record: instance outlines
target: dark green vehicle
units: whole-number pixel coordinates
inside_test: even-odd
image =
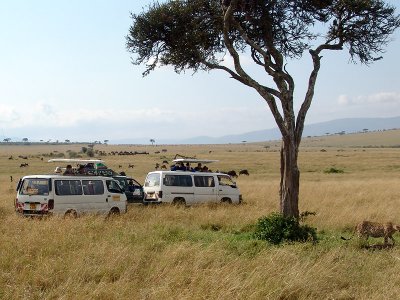
[[[130,177],[121,175],[117,175],[115,176],[111,176],[118,181],[121,187],[124,191],[127,198],[128,203],[143,203],[144,196],[143,187],[143,186],[134,179]]]

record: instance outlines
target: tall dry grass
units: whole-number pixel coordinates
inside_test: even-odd
[[[301,174],[300,211],[315,211],[318,215],[309,217],[307,223],[318,228],[320,240],[317,244],[288,244],[281,246],[272,246],[252,238],[251,231],[258,218],[278,210],[279,166],[279,153],[272,147],[266,149],[264,144],[245,145],[173,146],[95,146],[107,151],[118,149],[148,151],[149,155],[122,157],[108,156],[104,158],[109,165],[118,170],[118,166],[141,181],[156,163],[166,159],[170,161],[176,153],[219,160],[212,169],[229,170],[249,169],[250,177],[239,177],[237,181],[245,200],[244,205],[209,205],[181,208],[167,206],[147,207],[131,204],[127,214],[109,220],[99,216],[86,216],[73,220],[54,217],[40,220],[17,217],[13,211],[15,181],[10,183],[10,174],[16,179],[26,174],[47,173],[53,170],[54,166],[41,161],[42,154],[54,151],[65,151],[74,147],[78,152],[80,146],[14,146],[0,147],[0,298],[5,299],[397,299],[400,294],[400,250],[398,246],[382,250],[369,250],[360,248],[356,241],[343,242],[340,235],[350,236],[352,227],[361,220],[394,221],[400,223],[399,194],[400,165],[398,161],[400,149],[391,148],[371,149],[331,147],[322,152],[319,146],[302,148],[299,159]],[[11,155],[30,155],[28,168],[20,168],[21,159],[8,160]],[[323,172],[332,167],[343,170],[342,174],[331,174]],[[169,151],[159,154],[153,153],[163,148]],[[128,162],[136,165],[134,169],[127,169]]]

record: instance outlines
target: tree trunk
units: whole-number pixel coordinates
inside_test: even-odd
[[[298,200],[299,194],[299,183],[300,173],[297,165],[298,151],[298,147],[295,141],[294,134],[290,137],[283,137],[282,141],[281,154],[281,171],[280,194],[280,213],[285,217],[292,217],[299,218]]]

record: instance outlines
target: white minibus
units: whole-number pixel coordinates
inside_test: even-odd
[[[17,194],[15,202],[15,209],[17,213],[27,216],[39,216],[55,214],[77,216],[83,213],[104,214],[114,214],[125,213],[127,210],[127,199],[117,180],[110,177],[97,176],[63,175],[30,175],[20,179],[17,188]]]
[[[156,171],[148,173],[145,180],[144,187],[145,199],[144,204],[157,203],[168,203],[189,205],[203,203],[218,203],[222,202],[239,204],[243,199],[236,184],[229,175],[222,173],[194,172],[185,171]]]

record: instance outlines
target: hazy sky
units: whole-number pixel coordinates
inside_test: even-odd
[[[249,88],[231,79],[223,72],[175,74],[171,68],[159,68],[143,79],[144,66],[133,66],[130,61],[130,53],[126,52],[125,39],[132,21],[129,12],[138,13],[152,1],[98,0],[0,0],[0,138],[10,137],[49,140],[94,141],[107,139],[113,141],[129,138],[159,139],[168,138],[184,138],[202,135],[220,136],[276,127],[271,114],[262,98]],[[400,46],[400,34],[398,30],[382,59],[369,67],[349,63],[349,56],[344,52],[324,52],[314,100],[307,117],[307,124],[347,117],[391,117],[400,115],[400,61],[398,57]],[[296,96],[302,100],[311,67],[310,57],[306,55],[301,61],[290,61],[286,68],[294,75],[296,82]],[[245,66],[261,80],[263,75],[250,63]]]

